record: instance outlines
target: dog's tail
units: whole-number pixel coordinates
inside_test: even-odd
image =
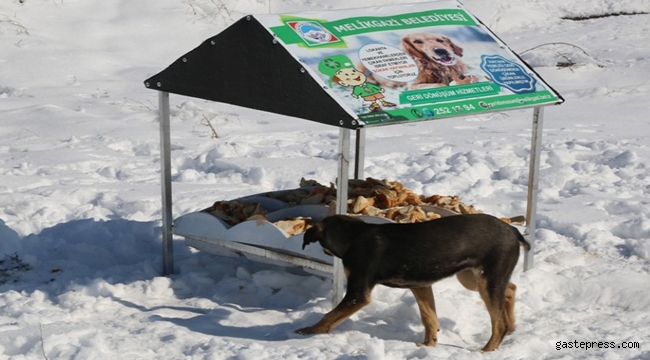
[[[518,231],[520,230],[514,229],[517,231],[518,235],[518,239],[521,246],[523,246],[526,251],[530,251],[531,247],[530,243],[526,241],[526,240],[523,235]]]
[[[501,220],[508,224],[512,225],[513,224],[521,224],[525,223],[525,217],[523,216],[514,216],[516,217],[506,218],[501,218]],[[523,246],[526,251],[529,251],[531,248],[530,244],[527,242],[521,233],[517,228],[513,227],[513,228],[516,232],[517,236],[517,238],[521,246]]]

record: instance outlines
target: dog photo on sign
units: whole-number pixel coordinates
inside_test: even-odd
[[[490,81],[488,77],[469,74],[469,67],[463,60],[464,50],[459,43],[447,35],[427,32],[415,32],[401,36],[400,48],[405,53],[417,64],[417,76],[413,81],[407,82],[395,81],[369,69],[363,62],[358,67],[366,73],[369,82],[373,82],[385,87],[393,88],[402,87],[410,89],[417,89],[456,85],[461,85],[475,83],[483,81]]]

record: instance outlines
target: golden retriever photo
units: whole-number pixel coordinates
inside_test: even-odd
[[[481,81],[479,76],[467,75],[467,66],[462,60],[463,48],[444,35],[424,32],[419,32],[403,36],[401,40],[401,47],[410,57],[414,59],[418,66],[419,73],[416,79],[408,85],[409,89],[446,86],[453,84],[467,84]],[[406,87],[407,83],[388,80],[369,73],[368,80],[389,88]],[[366,68],[360,64],[359,70],[367,72]]]
[[[404,51],[410,55],[418,64],[419,74],[416,80],[409,87],[413,89],[427,87],[446,86],[453,82],[457,84],[465,84],[479,82],[479,77],[472,75],[465,75],[467,68],[466,64],[461,60],[463,53],[463,49],[447,37],[442,35],[429,33],[414,33],[402,37],[402,44]]]

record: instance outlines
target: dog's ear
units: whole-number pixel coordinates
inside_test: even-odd
[[[444,37],[445,40],[449,45],[454,53],[455,54],[460,57],[464,56],[463,55],[463,48],[454,43],[450,38],[446,37]]]
[[[418,49],[412,44],[412,40],[410,36],[407,35],[402,38],[402,46],[405,52],[410,55],[414,58],[419,58],[422,56],[421,55]]]
[[[355,237],[353,236],[355,224],[364,222],[360,218],[343,215],[334,215],[328,217],[323,220],[323,226],[327,228],[327,230],[322,232],[320,242],[323,248],[327,250],[332,255],[341,258],[343,258],[349,249],[351,240]]]
[[[303,236],[303,240],[302,249],[304,250],[306,246],[310,244],[315,242],[319,242],[323,237],[324,223],[320,222],[314,225],[305,232]]]

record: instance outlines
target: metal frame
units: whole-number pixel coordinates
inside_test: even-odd
[[[535,107],[533,113],[533,118],[531,142],[528,187],[526,221],[526,231],[524,235],[530,245],[530,249],[525,251],[524,262],[524,271],[531,269],[534,263],[533,258],[535,243],[536,216],[539,178],[538,172],[540,163],[543,120],[543,107]]]
[[[176,234],[186,238],[187,244],[194,247],[199,247],[202,249],[208,249],[213,253],[223,253],[224,251],[229,251],[239,255],[245,254],[286,264],[290,264],[313,270],[319,274],[325,275],[332,273],[332,265],[321,260],[307,257],[302,258],[296,257],[291,254],[273,248],[247,244],[237,242],[218,239],[192,234],[185,235],[183,234]]]
[[[360,128],[356,130],[355,147],[355,162],[354,179],[360,179],[363,177],[363,173],[365,166],[365,136],[366,128]]]
[[[162,228],[163,262],[162,266],[164,275],[174,274],[173,243],[173,239],[172,226],[173,222],[172,211],[172,195],[171,172],[171,156],[170,133],[170,117],[169,92],[159,92],[160,130],[161,173],[162,209]]]
[[[173,235],[171,163],[170,128],[170,113],[169,92],[159,91],[161,171],[162,216],[163,275],[174,274]],[[538,185],[538,174],[540,162],[543,119],[543,107],[535,107],[533,113],[532,133],[527,200],[525,239],[531,244],[531,249],[525,252],[524,263],[524,271],[530,270],[533,266],[533,252],[535,245],[535,231]],[[216,244],[211,245],[203,238],[178,234],[206,246],[222,247],[240,254],[249,254],[259,257],[314,269],[322,272],[330,266],[325,264],[313,263],[309,260],[288,255],[277,249],[267,248],[223,241],[216,239],[208,239]],[[337,186],[337,201],[336,214],[347,214],[347,200],[350,158],[350,138],[351,130],[346,128],[340,128],[339,132]],[[332,266],[333,284],[333,291],[332,299],[335,305],[343,298],[345,291],[345,277],[341,259],[335,258]],[[365,150],[365,128],[356,129],[355,149],[354,178],[359,179],[363,177]]]
[[[348,188],[349,170],[350,148],[350,129],[340,128],[339,132],[338,159],[338,167],[336,183],[337,189],[337,195],[336,214],[347,214],[347,200]],[[342,299],[345,292],[345,279],[343,265],[341,259],[334,257],[333,262],[333,290],[332,301],[336,304]]]
[[[348,194],[348,182],[339,180],[349,178],[350,137],[350,130],[341,128],[339,138],[339,158],[337,182],[337,214],[347,214],[347,196],[343,198],[343,194]],[[341,301],[345,293],[345,285],[346,279],[341,260],[335,257],[333,269],[333,291],[332,300],[335,306]],[[355,145],[354,179],[358,179],[363,178],[365,151],[365,129],[360,128],[356,130]]]

